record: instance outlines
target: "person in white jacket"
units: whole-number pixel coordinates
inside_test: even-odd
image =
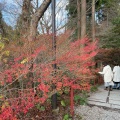
[[[119,89],[120,87],[120,67],[117,63],[115,67],[114,65],[113,71],[114,77],[113,75],[114,87],[113,88]]]
[[[111,68],[110,65],[108,65],[104,63],[103,65],[104,67],[102,72],[99,72],[99,73],[104,75],[104,80],[105,90],[108,90],[110,88],[111,91],[112,89],[112,84],[111,84],[113,77],[113,73]]]

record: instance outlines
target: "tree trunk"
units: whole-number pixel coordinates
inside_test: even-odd
[[[95,0],[92,0],[92,40],[94,43],[95,39]],[[96,67],[95,64],[92,68],[94,69]],[[95,62],[95,58],[93,58],[94,63]]]
[[[21,20],[22,18],[22,30],[21,28],[20,33],[25,35],[25,33],[26,35],[29,29],[31,18],[30,19],[31,11],[32,8],[30,0],[24,0],[23,3],[22,9],[22,13],[21,18],[22,16]]]
[[[77,0],[77,15],[78,19],[77,24],[78,32],[77,30],[78,35],[78,39],[80,39],[81,34],[81,30],[79,29],[81,29],[80,24],[81,20],[80,22],[80,0]]]
[[[51,2],[51,0],[44,0],[40,7],[39,7],[33,15],[31,21],[30,25],[30,29],[29,33],[28,40],[30,40],[30,41],[35,39],[36,36],[38,23],[40,19],[43,15],[46,10],[50,4]]]
[[[92,40],[94,43],[95,39],[95,0],[92,0]]]
[[[86,33],[86,0],[81,0],[81,39],[85,37]]]
[[[2,12],[0,10],[0,34],[3,36],[5,36],[6,33],[4,27],[4,23],[2,15]],[[0,35],[0,37],[1,37],[1,36]]]

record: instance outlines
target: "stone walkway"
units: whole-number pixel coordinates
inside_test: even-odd
[[[88,99],[88,104],[93,105],[101,106],[104,107],[113,108],[120,109],[120,90],[112,89],[114,90],[109,92],[111,93],[108,95],[108,91],[104,90],[104,86],[103,85],[101,86],[97,89],[99,90],[94,93],[92,93]]]
[[[76,118],[73,120],[120,120],[120,110],[110,109],[109,108],[107,109],[102,108],[104,107],[90,106],[92,107],[86,106],[81,105],[83,106],[78,106],[75,108],[75,112]]]

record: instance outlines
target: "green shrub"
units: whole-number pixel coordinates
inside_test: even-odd
[[[96,92],[98,90],[98,86],[96,85],[97,86],[92,86],[90,90],[92,92]]]
[[[83,91],[82,94],[76,95],[74,97],[74,101],[78,104],[82,105],[86,105],[87,103],[87,96],[88,98],[87,92]]]
[[[72,120],[72,119],[69,114],[65,114],[63,118],[63,120]]]
[[[37,104],[36,106],[38,110],[43,111],[45,111],[45,107],[40,105],[41,104]]]

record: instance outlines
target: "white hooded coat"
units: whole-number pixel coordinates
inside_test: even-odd
[[[111,67],[108,65],[104,67],[102,72],[99,72],[99,73],[104,75],[104,82],[111,82],[113,78],[113,73]]]
[[[119,66],[115,66],[113,69],[114,76],[113,79],[114,82],[120,82],[120,67]]]

